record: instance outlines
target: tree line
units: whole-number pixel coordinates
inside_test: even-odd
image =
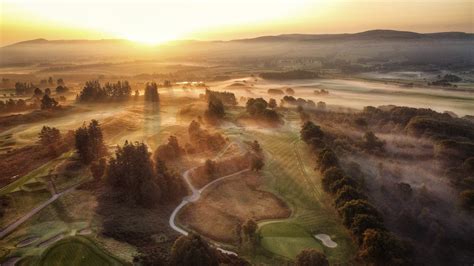
[[[342,217],[344,226],[350,230],[356,242],[359,246],[359,258],[371,264],[378,265],[410,265],[412,261],[412,254],[411,247],[406,243],[400,240],[386,229],[381,215],[375,207],[368,202],[368,198],[363,192],[359,181],[347,175],[340,165],[339,159],[335,153],[329,146],[324,139],[325,135],[321,128],[312,122],[308,121],[304,123],[300,132],[301,139],[309,146],[317,158],[317,165],[316,169],[321,172],[322,176],[321,184],[324,190],[334,196],[334,204],[340,216]]]

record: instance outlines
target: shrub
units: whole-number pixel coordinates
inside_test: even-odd
[[[182,266],[195,265],[218,266],[218,261],[216,257],[216,251],[210,247],[208,243],[203,240],[199,235],[191,234],[187,236],[182,236],[177,239],[173,245],[171,251],[171,265]]]
[[[295,265],[298,266],[329,266],[329,263],[325,255],[319,251],[315,249],[305,249],[298,254],[296,258]]]

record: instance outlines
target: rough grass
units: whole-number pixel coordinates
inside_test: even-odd
[[[58,165],[65,160],[73,155],[75,151],[70,151],[63,154],[59,157],[55,159],[51,160],[39,167],[33,170],[27,174],[19,178],[5,186],[0,189],[0,195],[4,195],[14,191],[32,179],[42,177],[47,175]]]
[[[4,210],[4,216],[0,218],[0,228],[4,228],[18,219],[24,215],[29,211],[42,202],[46,201],[51,195],[49,191],[44,189],[42,190],[38,190],[33,192],[29,192],[21,190],[7,194],[5,195],[9,200],[9,204]]]
[[[44,252],[38,265],[45,265],[49,266],[58,265],[85,265],[89,266],[100,265],[123,265],[124,263],[106,253],[106,252],[98,248],[93,242],[86,238],[77,236],[78,237],[70,237],[63,240],[59,241]]]
[[[248,173],[225,180],[203,194],[200,200],[184,208],[180,213],[178,217],[180,223],[205,236],[224,243],[237,244],[238,239],[236,228],[247,219],[252,218],[256,220],[285,218],[290,215],[290,211],[284,202],[277,198],[272,194],[265,191],[259,190],[260,181],[260,177],[254,173]]]

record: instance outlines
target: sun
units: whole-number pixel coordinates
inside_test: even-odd
[[[172,38],[161,38],[153,36],[143,36],[131,35],[128,35],[124,36],[124,40],[125,39],[142,44],[147,45],[156,45],[170,41],[174,39]]]

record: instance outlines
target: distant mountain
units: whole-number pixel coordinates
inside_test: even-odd
[[[380,61],[395,60],[403,61],[410,60],[415,63],[438,64],[452,64],[461,62],[463,64],[474,62],[472,51],[474,43],[474,34],[461,32],[421,33],[390,30],[373,30],[352,34],[290,34],[224,41],[210,41],[178,40],[154,46],[142,45],[132,41],[120,39],[86,40],[52,40],[38,39],[21,42],[0,48],[0,66],[13,66],[17,64],[30,64],[50,62],[107,62],[129,60],[250,60],[256,59],[286,57],[286,58],[327,57],[345,59],[350,57],[354,58],[375,59]],[[354,46],[354,42],[360,42]]]
[[[177,40],[166,43],[172,45],[177,45],[215,43],[242,42],[264,42],[287,41],[306,41],[343,40],[347,41],[356,40],[398,40],[435,39],[451,39],[474,40],[474,33],[456,32],[422,33],[411,32],[407,31],[385,30],[378,29],[358,33],[332,34],[286,34],[271,36],[263,36],[252,38],[237,39],[228,41],[207,41],[185,40]],[[133,41],[122,39],[81,40],[48,40],[40,38],[40,39],[29,40],[16,43],[2,47],[3,48],[28,45],[49,44],[107,44],[134,45]]]
[[[423,33],[419,33],[406,31],[384,30],[372,30],[363,32],[351,34],[285,34],[273,36],[262,36],[254,38],[241,39],[232,41],[245,42],[263,42],[286,41],[326,41],[324,40],[332,41],[337,40],[341,41],[362,40],[405,40],[428,39],[453,39],[474,40],[474,34],[470,33],[458,32]]]
[[[110,39],[88,40],[84,40],[80,39],[78,40],[49,40],[41,38],[37,39],[36,39],[19,42],[9,45],[2,47],[3,48],[9,48],[21,46],[47,45],[52,44],[60,45],[91,44],[133,44],[134,42],[128,40],[122,39]]]

